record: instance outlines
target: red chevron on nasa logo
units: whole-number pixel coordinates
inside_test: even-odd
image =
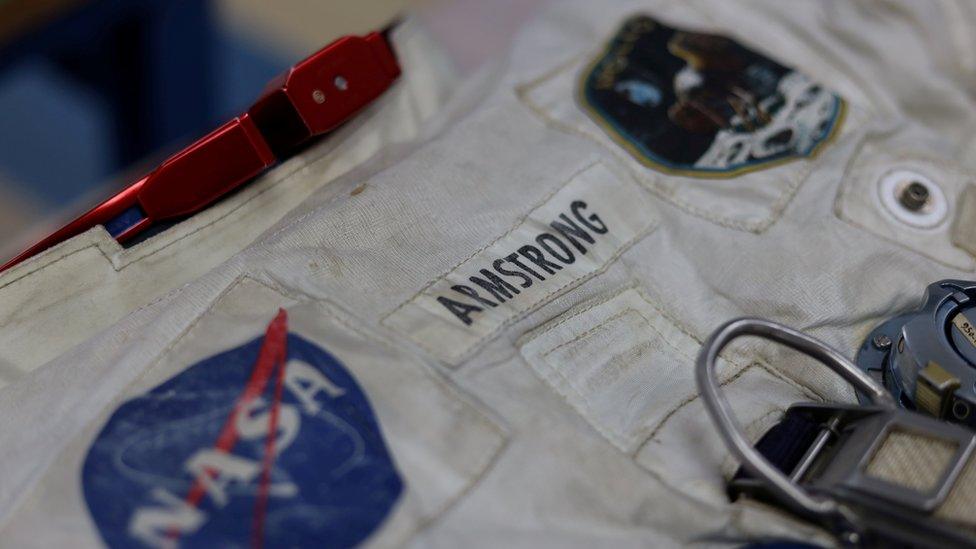
[[[84,463],[82,480],[86,503],[103,538],[109,546],[259,546],[267,545],[347,547],[359,543],[381,525],[402,492],[402,481],[392,461],[367,398],[350,373],[328,352],[288,330],[287,315],[282,309],[270,323],[263,337],[199,362],[145,394],[122,404],[112,415],[92,445]]]

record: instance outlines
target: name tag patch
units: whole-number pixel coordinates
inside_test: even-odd
[[[441,277],[384,319],[385,324],[406,335],[446,362],[456,362],[508,323],[604,268],[630,245],[652,228],[654,217],[649,200],[634,183],[621,181],[602,164],[596,164],[580,173],[528,214],[516,227]]]
[[[665,172],[698,177],[727,177],[814,154],[833,137],[843,118],[845,101],[803,74],[782,65],[726,37],[672,28],[643,15],[627,20],[604,51],[583,74],[579,98],[590,117],[641,163]]]
[[[345,547],[359,544],[383,522],[401,495],[404,484],[390,457],[371,406],[356,381],[330,353],[289,331],[284,310],[270,323],[265,336],[199,362],[146,393],[122,404],[112,415],[89,449],[82,471],[82,488],[89,511],[104,541],[111,547],[230,546],[316,546]]]

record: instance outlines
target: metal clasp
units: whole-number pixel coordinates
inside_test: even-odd
[[[946,499],[976,447],[976,434],[962,427],[897,408],[894,400],[883,387],[838,352],[818,340],[785,326],[762,319],[744,318],[731,321],[718,328],[704,343],[697,359],[696,379],[706,408],[727,445],[753,478],[733,481],[733,491],[747,492],[774,500],[800,515],[828,527],[837,534],[842,543],[854,545],[885,540],[930,546],[946,543],[973,544],[973,536],[932,518],[932,514]],[[790,347],[827,365],[870,399],[870,406],[809,404],[795,405],[787,412],[819,427],[819,431],[791,470],[783,471],[769,461],[741,432],[728,401],[722,394],[716,375],[717,357],[734,338],[747,335],[763,337]],[[930,439],[952,449],[944,463],[932,464],[932,484],[923,489],[896,482],[872,470],[872,461],[893,434]]]

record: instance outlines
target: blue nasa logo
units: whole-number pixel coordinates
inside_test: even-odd
[[[265,336],[195,364],[154,389],[119,406],[91,446],[82,470],[83,493],[92,517],[105,542],[112,547],[152,546],[293,546],[350,547],[367,538],[383,522],[402,493],[402,485],[366,396],[346,369],[329,353],[287,330],[287,316],[282,310],[269,326]]]

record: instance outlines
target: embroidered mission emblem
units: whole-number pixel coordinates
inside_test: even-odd
[[[154,389],[119,406],[89,449],[82,471],[83,493],[92,517],[105,542],[112,547],[261,547],[349,547],[362,541],[382,523],[401,494],[402,483],[385,446],[377,421],[361,388],[341,364],[326,351],[288,331],[286,314],[282,310],[268,328],[265,336],[195,364]]]
[[[645,165],[667,172],[700,177],[726,177],[796,159],[815,155],[833,136],[841,124],[845,110],[845,101],[804,75],[721,36],[674,29],[642,15],[627,20],[600,57],[583,73],[579,100],[589,114],[606,132]]]

